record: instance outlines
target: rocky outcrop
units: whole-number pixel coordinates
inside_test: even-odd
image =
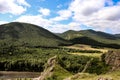
[[[84,77],[88,75],[85,73],[85,72],[91,63],[91,62],[93,59],[92,57],[86,64],[84,68],[81,73],[78,73],[74,75],[64,79],[62,80],[75,80],[79,78],[84,78]]]
[[[44,80],[52,75],[52,72],[55,66],[56,62],[56,60],[57,56],[53,56],[55,57],[51,57],[50,60],[49,58],[45,66],[45,69],[44,70],[38,78],[34,78],[33,80]]]
[[[105,54],[105,60],[106,64],[110,65],[112,68],[112,70],[120,69],[120,51],[119,50],[117,51],[107,51],[109,52]]]
[[[100,77],[96,80],[114,80],[111,78],[106,78]]]

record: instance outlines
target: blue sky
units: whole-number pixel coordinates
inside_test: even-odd
[[[120,33],[120,0],[52,0],[54,1],[50,0],[0,0],[0,24],[2,24],[12,22],[23,22],[35,24],[47,29],[53,32],[60,33],[69,30],[75,30],[92,29],[102,31],[115,34],[116,33]]]

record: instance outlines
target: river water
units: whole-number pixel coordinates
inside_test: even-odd
[[[0,71],[0,80],[6,79],[10,79],[11,80],[13,78],[35,78],[40,76],[40,72],[21,72],[7,71]]]

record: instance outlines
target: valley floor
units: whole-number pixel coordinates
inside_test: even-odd
[[[50,57],[57,55],[57,60],[59,60],[58,65],[55,66],[55,69],[51,70],[53,72],[53,76],[50,78],[45,80],[97,80],[100,78],[104,78],[107,80],[113,79],[114,80],[120,80],[120,70],[112,72],[106,73],[109,67],[105,66],[101,60],[101,55],[107,52],[108,52],[109,49],[107,48],[92,48],[91,46],[78,44],[77,45],[69,46],[62,47],[57,49],[41,48],[18,48],[19,54],[18,53],[18,52],[11,54],[1,54],[1,59],[0,57],[1,63],[2,64],[6,66],[2,66],[1,70],[11,70],[15,68],[12,68],[17,66],[18,69],[14,69],[21,71],[21,70],[26,71],[32,70],[33,72],[34,70],[37,71],[42,72],[43,70],[46,66],[45,64]],[[91,67],[90,65],[87,71],[84,71],[88,73],[80,73],[81,72],[84,70],[87,64],[93,57],[94,59],[92,62],[91,61],[92,65],[90,63]],[[6,79],[0,78],[0,80],[31,80],[34,78],[30,78],[30,77],[28,78]],[[104,70],[106,74],[102,74],[104,73]],[[92,72],[91,71],[93,72],[91,73],[88,72]],[[98,73],[99,75],[96,74]],[[91,70],[95,70],[93,71]]]

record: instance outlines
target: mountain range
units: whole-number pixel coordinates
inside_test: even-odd
[[[119,34],[114,34],[116,35],[112,34],[110,34],[103,32],[99,31],[95,31],[90,29],[88,30],[82,30],[78,31],[70,30],[60,34],[56,34],[59,36],[65,39],[70,41],[74,44],[85,44],[90,45],[96,47],[94,46],[100,47],[104,47],[119,48],[120,46],[120,39]]]
[[[92,29],[86,30],[82,30],[78,31],[70,30],[63,33],[58,33],[56,34],[49,31],[39,26],[27,23],[13,22],[10,23],[1,25],[0,26],[0,41],[9,41],[7,40],[15,41],[19,41],[20,43],[24,43],[34,46],[39,46],[50,47],[54,47],[62,45],[79,44],[85,44],[90,45],[96,47],[96,46],[99,47],[104,47],[119,48],[120,46],[120,34],[109,34],[104,32],[91,30]]]

